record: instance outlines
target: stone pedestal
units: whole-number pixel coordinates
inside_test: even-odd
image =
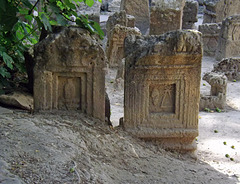
[[[151,5],[150,22],[150,35],[158,35],[174,30],[182,29],[182,23],[183,9],[185,2],[185,0],[174,0],[170,1],[158,0],[153,0]]]
[[[163,35],[143,37],[139,36],[130,36],[125,39],[125,52],[126,56],[125,77],[124,110],[124,128],[128,131],[141,138],[158,140],[165,148],[183,151],[194,151],[196,148],[195,139],[198,135],[198,118],[200,91],[201,68],[202,50],[200,32],[187,30],[185,31],[179,31],[169,32]]]
[[[240,15],[235,15],[225,19],[222,23],[222,25],[219,38],[218,46],[216,52],[216,60],[222,60],[223,58],[236,57],[240,57]]]
[[[104,70],[106,58],[104,52],[97,39],[92,36],[88,31],[75,27],[63,28],[56,29],[56,31],[40,42],[34,47],[34,52],[36,64],[34,68],[34,111],[45,110],[76,110],[87,114],[103,121],[105,120],[105,74]]]

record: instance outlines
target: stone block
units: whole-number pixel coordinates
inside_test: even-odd
[[[104,68],[106,59],[104,51],[99,43],[97,38],[92,35],[87,31],[76,27],[71,27],[67,28],[60,28],[48,36],[43,40],[34,46],[34,54],[36,63],[34,67],[34,111],[45,110],[75,110],[89,115],[104,121],[105,119],[105,73]]]
[[[134,16],[136,20],[136,27],[143,33],[141,34],[145,34],[149,28],[149,1],[147,0],[121,0],[121,3],[120,10],[125,10],[127,14]]]
[[[209,72],[204,75],[203,80],[206,80],[211,86],[211,88],[210,95],[204,95],[206,96],[201,95],[200,102],[200,110],[204,110],[206,108],[212,109],[219,108],[224,109],[226,104],[226,100],[227,82],[227,78],[224,74],[224,73]]]
[[[240,48],[240,15],[236,15],[226,18],[222,23],[222,25],[219,38],[218,45],[216,52],[216,60],[220,61],[221,60],[224,58],[235,57],[240,57],[240,51],[239,46]]]
[[[209,56],[215,56],[215,53],[217,49],[218,43],[221,27],[221,23],[207,23],[205,24],[199,25],[199,30],[202,34],[203,47],[204,55]]]
[[[198,20],[197,13],[198,15],[198,6],[199,6],[197,1],[191,0],[187,0],[184,7],[183,12],[182,25],[182,29],[193,29],[194,27],[195,22],[199,21]]]
[[[236,58],[226,58],[222,60],[216,64],[214,66],[213,72],[219,72],[224,73],[227,78],[232,81],[233,80],[240,80],[240,57]]]
[[[183,151],[194,151],[196,148],[195,139],[198,135],[198,118],[200,91],[201,69],[202,50],[201,39],[201,35],[198,31],[188,30],[183,31],[174,31],[158,36],[128,36],[125,40],[125,60],[124,107],[124,127],[127,131],[132,133],[141,138],[157,140],[167,149],[173,149]]]
[[[150,35],[158,35],[174,30],[182,29],[182,23],[183,9],[185,2],[185,0],[166,0],[168,1],[162,0],[152,0],[150,15]]]
[[[136,35],[141,35],[141,34],[138,29],[127,27],[119,25],[116,25],[111,31],[109,37],[108,35],[108,40],[106,52],[109,64],[109,66],[114,67],[118,66],[119,62],[120,64],[121,62],[124,57],[124,40],[126,37],[127,36],[131,34]]]
[[[204,4],[205,8],[204,12],[203,23],[216,23],[221,22],[226,18],[233,15],[238,14],[240,14],[240,1],[238,0],[204,0]]]

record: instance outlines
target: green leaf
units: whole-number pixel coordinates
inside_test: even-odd
[[[92,7],[94,3],[94,0],[84,0],[85,4],[90,7]]]
[[[100,37],[102,40],[104,37],[104,33],[101,29],[100,25],[96,22],[93,23],[93,28],[95,29],[97,33]]]
[[[37,22],[39,30],[41,30],[41,29],[43,26],[43,24],[39,17],[36,17],[35,19]]]
[[[24,5],[30,9],[34,6],[28,1],[30,0],[21,0],[21,1]]]
[[[7,0],[0,0],[0,8],[4,13],[6,10],[6,8]]]
[[[0,68],[0,75],[4,78],[10,78],[11,77],[10,73],[5,69],[7,68],[1,67]]]
[[[62,26],[64,26],[68,24],[68,23],[65,19],[61,14],[56,14],[56,17],[57,23],[61,25]]]
[[[50,22],[49,23],[49,18],[47,16],[43,11],[41,14],[41,18],[45,29],[51,31],[52,33],[52,28]]]
[[[16,12],[19,10],[17,8],[9,5],[5,8],[8,9],[4,12],[2,12],[4,17],[1,17],[0,22],[1,28],[2,26],[3,31],[11,31],[14,25],[17,23],[18,19],[16,16]]]
[[[66,5],[70,8],[75,10],[76,8],[76,6],[68,0],[63,0]]]
[[[11,58],[6,52],[3,52],[2,55],[3,60],[5,64],[6,64],[8,68],[13,69],[13,64],[11,63],[14,63],[13,58],[12,60],[12,56]]]

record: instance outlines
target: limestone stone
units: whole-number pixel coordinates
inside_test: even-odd
[[[218,43],[221,27],[221,23],[204,23],[206,24],[199,25],[199,30],[202,34],[203,47],[204,55],[209,56],[215,56],[215,53],[217,49]]]
[[[86,30],[75,27],[62,28],[60,27],[34,47],[34,54],[36,63],[34,67],[34,108],[36,111],[43,110],[76,110],[104,121],[105,119],[105,73],[104,68],[106,59],[104,51],[97,38],[92,35]]]
[[[227,82],[227,78],[224,74],[224,73],[209,72],[204,75],[203,80],[206,80],[211,86],[211,90],[210,95],[201,96],[200,101],[200,110],[204,110],[206,108],[212,109],[219,108],[224,109],[226,104],[226,100]]]
[[[240,14],[240,1],[238,0],[204,0],[204,4],[205,8],[204,12],[203,23],[216,23],[221,22],[226,18],[233,15],[238,14]]]
[[[109,66],[114,67],[118,66],[118,65],[122,60],[124,57],[124,40],[126,37],[127,36],[131,34],[136,35],[141,35],[140,31],[138,29],[122,26],[117,24],[111,31],[109,36],[108,37],[108,42],[106,52],[109,64]]]
[[[195,138],[198,134],[198,118],[200,91],[202,49],[201,40],[201,34],[197,31],[189,30],[179,31],[169,32],[159,36],[136,36],[130,35],[125,40],[125,60],[124,107],[124,127],[127,131],[132,133],[141,138],[148,139],[154,139],[161,143],[164,148],[184,151],[193,151],[196,149]]]
[[[183,9],[185,2],[185,0],[152,0],[150,18],[150,35],[158,35],[174,30],[182,29],[182,23]]]
[[[230,80],[240,80],[240,57],[236,58],[226,58],[222,60],[216,64],[214,66],[213,72],[221,72],[225,74],[229,81]]]
[[[218,45],[216,52],[216,58],[217,60],[221,60],[224,58],[235,57],[239,57],[240,55],[240,48],[239,50],[240,44],[240,15],[235,15],[227,18],[222,22],[222,25],[219,38]]]
[[[194,27],[195,22],[199,21],[198,20],[197,13],[198,15],[198,6],[199,6],[197,1],[191,0],[187,0],[184,7],[183,12],[182,25],[182,29],[193,29]]]
[[[149,27],[149,4],[148,0],[122,0],[121,3],[120,10],[125,10],[127,14],[134,16],[136,20],[136,27],[139,28],[143,35],[144,34],[147,32],[147,31]]]
[[[0,95],[0,104],[4,104],[5,105],[14,107],[19,108],[26,110],[32,110],[33,108],[33,98],[31,94],[20,92],[12,92],[14,93]]]

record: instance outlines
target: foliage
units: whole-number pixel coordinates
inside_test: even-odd
[[[36,0],[35,3],[31,3],[30,0],[0,0],[0,93],[4,92],[2,91],[10,86],[16,73],[22,73],[26,72],[24,56],[23,54],[25,50],[38,42],[41,31],[45,30],[51,33],[53,25],[67,26],[71,22],[76,22],[77,25],[88,30],[92,33],[98,34],[102,39],[103,33],[99,26],[96,22],[89,20],[87,15],[78,15],[76,11],[78,6],[83,2],[90,7],[97,1],[102,2],[102,0]],[[71,19],[72,15],[76,17],[76,21]]]

